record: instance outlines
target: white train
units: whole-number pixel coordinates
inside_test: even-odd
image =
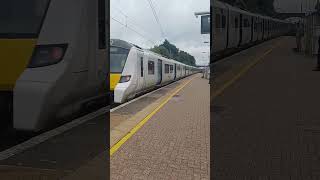
[[[12,114],[13,127],[19,130],[38,131],[57,124],[60,119],[76,112],[89,103],[108,98],[108,88],[106,83],[108,74],[108,63],[106,47],[106,12],[105,0],[33,0],[23,1],[13,0],[2,3],[0,9],[0,60],[0,108]]]
[[[287,33],[291,30],[292,26],[290,22],[259,15],[248,12],[232,6],[226,3],[219,1],[215,0],[213,4],[213,21],[212,25],[213,39],[213,51],[216,55],[228,49],[232,49],[237,48],[250,44],[260,42],[276,37],[283,35]]]
[[[119,39],[111,39],[110,43],[110,73],[111,77],[110,86],[110,90],[113,91],[115,103],[122,103],[140,94],[157,86],[162,86],[195,73],[199,71],[199,69],[195,67],[187,65],[171,59],[168,59],[150,51],[141,48],[135,45]]]

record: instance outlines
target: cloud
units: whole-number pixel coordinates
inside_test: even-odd
[[[196,58],[196,63],[202,65],[208,64],[209,60],[208,55],[201,53],[202,52],[209,52],[208,44],[202,43],[205,41],[210,41],[210,35],[200,35],[200,18],[196,18],[194,15],[195,12],[204,11],[209,11],[210,7],[210,0],[151,0],[157,14],[165,35],[165,37],[162,34],[159,26],[156,21],[149,4],[148,0],[111,0],[111,17],[115,19],[110,22],[110,34],[111,38],[119,38],[133,43],[145,48],[150,48],[163,42],[165,38],[175,45],[180,49],[189,53]],[[121,25],[117,22],[115,20],[120,21],[123,25]]]

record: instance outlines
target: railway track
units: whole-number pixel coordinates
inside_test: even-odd
[[[91,106],[84,110],[73,115],[60,120],[60,123],[57,124],[46,129],[44,129],[38,132],[28,132],[18,131],[14,129],[12,123],[10,124],[4,124],[0,125],[0,152],[3,151],[30,139],[36,136],[56,128],[74,120],[78,118],[82,117],[91,113],[97,111],[102,108],[100,103],[100,105],[95,105]],[[4,120],[12,122],[11,120],[6,119]]]

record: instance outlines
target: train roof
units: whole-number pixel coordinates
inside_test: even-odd
[[[213,1],[213,6],[216,7],[222,8],[226,8],[226,4],[228,4],[220,1],[215,0],[217,1]]]
[[[130,43],[126,41],[119,39],[110,39],[110,45],[113,46],[120,47],[126,49],[132,49],[130,48],[135,47],[142,50],[142,48],[132,43]]]
[[[161,58],[166,60],[167,61],[178,64],[183,65],[190,67],[196,68],[194,67],[196,66],[191,66],[180,62],[176,60],[167,58],[161,55],[151,51],[147,49],[144,49],[132,43],[130,43],[126,41],[119,39],[110,39],[110,45],[112,46],[119,47],[130,50],[131,48],[135,47],[141,50],[146,53],[153,54],[151,55],[158,56],[160,58],[161,56]]]
[[[284,23],[289,23],[288,21],[277,19],[267,16],[246,11],[237,7],[235,7],[227,3],[216,0],[216,2],[215,0],[213,4],[215,8],[216,7],[217,7],[225,9],[229,9],[233,11],[248,15],[253,16],[259,17],[265,19],[271,20]]]
[[[120,47],[126,49],[130,49],[134,46],[130,43],[119,39],[110,39],[110,44],[111,46]]]
[[[256,16],[256,14],[243,10],[237,7],[235,7],[227,3],[216,0],[213,4],[214,4],[214,7],[218,7],[223,9],[227,9],[237,12],[248,15],[255,16]]]

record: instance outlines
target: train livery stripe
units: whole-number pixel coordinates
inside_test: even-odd
[[[0,39],[0,52],[1,50],[0,57],[0,91],[12,91],[18,78],[25,69],[26,68],[31,57],[35,46],[36,44],[36,39]]]
[[[119,81],[121,77],[121,74],[110,73],[110,90],[113,91],[114,91],[115,87]]]

